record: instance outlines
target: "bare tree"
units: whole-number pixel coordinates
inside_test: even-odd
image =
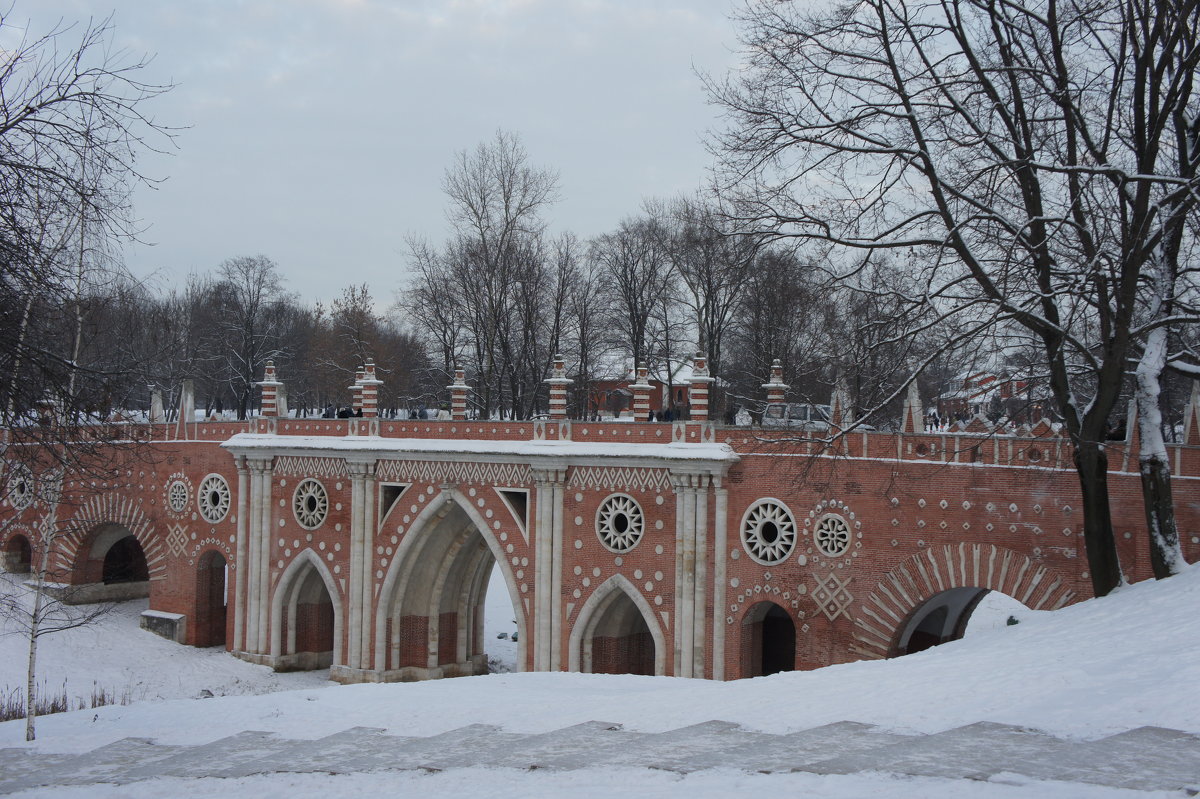
[[[566,307],[564,311],[566,342],[561,351],[577,364],[576,380],[572,388],[574,414],[576,418],[587,418],[598,409],[592,407],[592,389],[599,365],[609,349],[606,322],[610,314],[602,276],[594,260],[589,257],[587,251],[574,236],[566,235],[559,239],[556,255],[560,286],[563,290]]]
[[[219,302],[225,377],[234,395],[239,419],[245,419],[249,411],[254,385],[266,361],[279,355],[284,345],[283,310],[291,299],[283,287],[277,264],[264,255],[227,259],[218,269],[220,280],[215,288]]]
[[[84,28],[76,41],[70,27],[59,26],[40,38],[27,32],[0,56],[0,281],[6,289],[0,304],[0,373],[3,377],[0,425],[4,427],[5,494],[22,493],[25,504],[41,501],[46,508],[31,536],[32,605],[5,591],[2,611],[23,630],[28,646],[26,738],[35,738],[37,645],[44,635],[91,622],[103,608],[76,608],[43,591],[48,580],[53,581],[49,555],[61,531],[58,515],[63,473],[99,472],[89,456],[96,445],[113,437],[128,438],[126,429],[95,429],[86,437],[77,434],[77,425],[95,421],[87,412],[108,406],[127,370],[110,352],[86,353],[85,323],[99,296],[97,272],[110,276],[113,265],[95,257],[106,253],[108,242],[134,233],[126,201],[129,185],[145,178],[134,168],[135,153],[152,145],[151,138],[169,141],[169,132],[145,115],[145,103],[169,87],[146,84],[138,77],[146,62],[111,50],[111,25],[107,20]],[[12,28],[11,13],[0,17],[0,30]]]
[[[711,374],[720,376],[725,336],[738,313],[748,287],[758,267],[757,259],[764,240],[762,236],[737,230],[712,202],[698,197],[680,197],[669,206],[670,230],[666,244],[675,273],[685,286],[684,299],[694,319],[698,348],[708,355]]]
[[[457,294],[457,284],[450,279],[449,269],[441,253],[422,239],[412,237],[409,241],[411,279],[397,300],[395,308],[413,327],[418,329],[431,340],[437,351],[443,384],[452,379],[455,366],[465,355],[466,321],[461,297]]]
[[[23,638],[27,645],[27,661],[25,698],[25,736],[27,741],[36,740],[38,647],[42,638],[51,634],[92,624],[113,609],[110,603],[80,603],[77,590],[68,585],[67,576],[55,569],[53,556],[57,542],[73,529],[59,517],[64,473],[61,468],[52,468],[35,479],[30,472],[19,471],[9,476],[4,489],[5,499],[17,507],[36,502],[46,510],[31,531],[30,575],[21,586],[13,578],[0,593],[0,612]]]
[[[368,284],[348,286],[331,304],[330,320],[333,333],[341,345],[339,350],[345,355],[337,361],[348,377],[352,376],[356,367],[375,357],[380,345],[382,320],[375,312],[373,299]]]
[[[665,244],[667,236],[658,219],[649,214],[622,220],[616,231],[599,236],[592,243],[590,257],[600,268],[606,293],[610,296],[609,308],[612,314],[611,328],[624,346],[628,348],[634,364],[649,363],[657,349],[654,345],[652,321],[657,311],[663,310],[662,316],[667,319],[666,307],[673,303],[671,265]]]
[[[746,223],[778,235],[816,239],[844,250],[909,250],[921,268],[906,291],[912,305],[970,330],[1015,323],[1039,340],[1051,391],[1074,447],[1084,513],[1084,535],[1094,592],[1102,596],[1122,581],[1109,508],[1104,434],[1117,403],[1135,337],[1131,325],[1147,272],[1168,229],[1194,211],[1197,184],[1193,174],[1179,174],[1174,119],[1178,114],[1190,131],[1197,124],[1191,82],[1199,56],[1196,3],[1106,2],[1084,6],[1048,2],[1035,6],[982,1],[901,3],[874,0],[809,14],[792,5],[752,0],[740,15],[748,69],[709,89],[728,113],[730,127],[714,144],[724,159],[724,186]]]
[[[25,413],[32,402],[29,391],[71,394],[83,379],[73,359],[75,343],[62,348],[30,333],[37,327],[36,312],[71,306],[71,298],[83,296],[85,277],[98,266],[90,256],[106,249],[105,242],[135,233],[127,201],[129,185],[146,179],[134,166],[137,152],[170,141],[170,132],[146,114],[147,103],[171,87],[148,84],[139,78],[148,61],[111,49],[111,20],[90,24],[77,32],[62,24],[40,36],[15,24],[12,10],[0,13],[0,29],[16,42],[0,54],[0,256],[0,280],[7,296],[0,304],[0,372],[5,374],[2,423],[11,423],[13,415]]]
[[[790,248],[772,247],[763,252],[747,283],[742,312],[738,314],[732,333],[732,357],[726,370],[743,403],[754,407],[762,383],[769,379],[772,360],[779,359],[784,368],[785,380],[803,395],[812,395],[824,369],[824,359],[819,357],[818,342],[822,334],[823,315],[816,312],[826,301],[826,293],[819,284],[819,272],[811,263],[799,257]]]
[[[409,241],[416,275],[401,303],[435,341],[447,373],[461,357],[468,361],[482,415],[526,414],[535,406],[544,365],[537,364],[548,334],[552,340],[559,325],[553,319],[560,317],[549,248],[545,245],[543,213],[556,199],[558,177],[553,171],[531,165],[527,153],[516,135],[499,130],[493,140],[457,154],[442,183],[449,202],[447,214],[456,233],[439,251],[420,241]]]
[[[137,233],[127,202],[131,185],[147,180],[135,164],[139,153],[170,142],[170,132],[147,114],[150,101],[169,88],[140,80],[147,61],[113,49],[109,19],[77,29],[61,24],[44,35],[18,30],[11,10],[0,13],[0,30],[9,44],[0,54],[0,286],[0,421],[5,493],[21,490],[30,503],[41,501],[30,566],[36,570],[32,612],[13,616],[26,630],[29,645],[27,738],[33,739],[38,639],[58,629],[90,621],[90,611],[68,612],[41,591],[48,576],[46,555],[60,529],[57,519],[64,474],[82,475],[104,471],[91,456],[97,446],[130,438],[129,428],[97,426],[91,412],[107,405],[129,373],[108,353],[88,359],[86,327],[91,311],[98,308],[99,271],[110,277],[112,265],[96,259],[114,241]],[[92,424],[87,436],[79,435],[80,424]],[[3,597],[11,612],[13,597]]]

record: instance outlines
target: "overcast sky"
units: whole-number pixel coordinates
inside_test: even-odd
[[[585,238],[608,230],[649,196],[668,196],[700,186],[709,162],[701,137],[717,121],[693,69],[721,74],[734,62],[735,30],[727,15],[733,0],[455,0],[448,2],[353,0],[18,0],[8,22],[28,24],[36,34],[56,24],[114,13],[116,46],[155,57],[146,79],[178,85],[152,105],[154,115],[165,124],[181,126],[173,156],[146,160],[146,170],[166,181],[155,190],[138,190],[134,201],[151,246],[127,247],[126,261],[136,275],[156,274],[161,287],[211,269],[230,256],[264,254],[277,261],[296,292],[305,300],[330,299],[351,283],[369,282],[383,305],[405,278],[407,234],[416,233],[441,243],[447,232],[440,180],[454,153],[491,138],[499,127],[520,134],[534,164],[559,170],[562,200],[547,214],[553,231],[570,230]]]

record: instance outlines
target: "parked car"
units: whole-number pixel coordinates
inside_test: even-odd
[[[829,421],[831,410],[830,406],[805,403],[769,403],[763,413],[762,422],[763,427],[785,428],[818,431],[827,431],[830,427]]]

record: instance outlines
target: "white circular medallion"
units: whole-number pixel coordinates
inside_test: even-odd
[[[741,538],[744,547],[753,560],[764,565],[774,565],[785,561],[794,549],[796,538],[796,527],[792,516],[785,504],[773,499],[763,499],[750,507],[744,516],[741,528]]]
[[[10,465],[6,488],[7,501],[15,509],[20,511],[29,507],[33,500],[33,487],[32,474],[28,467],[20,463],[14,463]]]
[[[181,514],[186,510],[190,494],[190,489],[187,483],[181,479],[176,479],[169,484],[167,490],[167,500],[169,509],[176,514]]]
[[[825,555],[831,557],[836,557],[845,553],[849,547],[851,539],[851,535],[847,522],[838,514],[827,514],[818,521],[814,528],[813,535],[814,541],[819,550]]]
[[[612,552],[628,552],[636,546],[642,536],[644,528],[644,518],[640,507],[634,498],[621,494],[614,494],[606,499],[597,510],[596,525],[596,532],[602,544]]]
[[[317,479],[307,478],[298,484],[293,495],[293,512],[298,523],[305,529],[316,529],[325,521],[329,508],[329,502],[327,493],[323,486]]]
[[[230,509],[231,501],[231,496],[228,484],[223,477],[217,474],[210,474],[204,478],[199,487],[197,498],[201,516],[209,523],[217,523],[224,519]]]

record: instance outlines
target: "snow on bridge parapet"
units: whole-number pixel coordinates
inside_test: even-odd
[[[961,425],[956,428],[905,433],[856,428],[841,432],[795,430],[681,421],[671,423],[637,422],[628,419],[595,421],[507,420],[299,419],[212,422],[189,425],[188,437],[175,436],[171,425],[150,425],[144,438],[156,442],[198,441],[216,443],[241,440],[244,435],[264,437],[258,448],[282,450],[309,439],[323,440],[326,448],[342,449],[342,442],[357,441],[356,448],[383,446],[389,453],[414,441],[426,442],[414,451],[487,453],[492,443],[498,446],[497,454],[567,452],[578,458],[580,450],[565,445],[581,445],[598,458],[626,457],[621,445],[633,446],[633,458],[645,457],[646,451],[662,452],[674,447],[672,461],[709,458],[701,447],[725,446],[733,456],[770,455],[822,456],[892,462],[901,461],[980,466],[984,465],[1074,471],[1072,442],[1046,423],[1014,430],[993,430],[981,425]],[[1105,442],[1110,473],[1137,472],[1137,426],[1131,426],[1128,438]],[[1200,446],[1187,442],[1166,444],[1175,478],[1200,478]],[[485,449],[464,449],[470,441]],[[538,449],[553,444],[559,449]],[[270,431],[264,421],[275,423]]]
[[[572,465],[615,465],[670,469],[675,472],[724,473],[740,458],[729,444],[709,443],[662,443],[579,441],[516,441],[456,438],[410,438],[299,436],[240,433],[220,445],[237,455],[249,456],[260,455],[303,457],[322,457],[335,453],[350,460],[390,459],[440,461],[490,461],[504,463],[528,463]]]

